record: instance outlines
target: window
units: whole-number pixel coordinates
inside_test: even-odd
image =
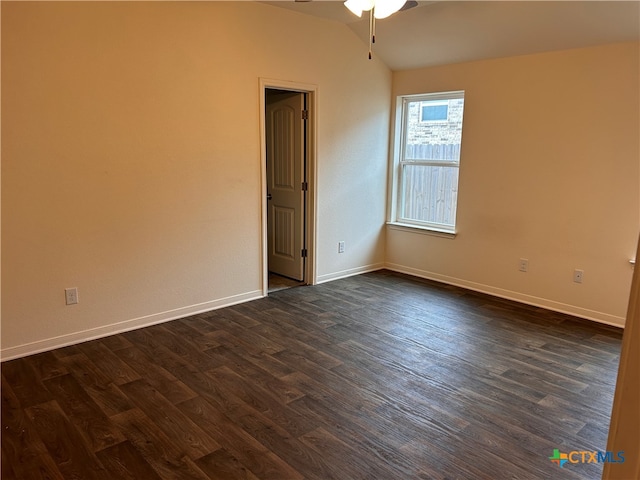
[[[432,101],[428,102],[421,102],[421,121],[423,122],[448,121],[448,102]]]
[[[414,225],[438,231],[455,232],[459,172],[464,100],[464,91],[451,92],[400,97],[401,119],[398,154],[394,165],[395,185],[393,199],[393,223]]]

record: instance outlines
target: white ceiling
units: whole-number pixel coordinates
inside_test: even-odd
[[[374,52],[391,70],[402,70],[428,66],[591,46],[609,43],[640,40],[640,1],[573,1],[453,1],[419,2],[418,6],[395,14],[389,18],[377,21]],[[297,2],[290,0],[265,3],[346,24],[363,41],[363,56],[367,55],[369,22],[367,13],[360,19],[348,11],[341,1],[321,1]]]

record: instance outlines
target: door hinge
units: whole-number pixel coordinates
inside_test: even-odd
[[[305,248],[301,250],[301,256],[302,258],[306,258],[308,253],[306,248]]]
[[[302,110],[302,119],[304,120],[308,120],[309,113],[308,110]]]
[[[303,181],[301,187],[302,191],[308,191],[308,182],[305,181],[304,183]]]

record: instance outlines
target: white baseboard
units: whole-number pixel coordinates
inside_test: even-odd
[[[264,296],[261,289],[249,292],[189,306],[111,324],[0,350],[0,361],[5,361],[112,335],[169,321],[261,298]],[[392,263],[377,263],[369,265],[318,276],[316,280],[318,284],[382,269],[386,269],[444,283],[546,309],[563,313],[617,327],[624,328],[625,318],[608,314],[504,289]]]
[[[207,302],[141,317],[81,331],[4,349],[0,350],[0,361],[5,361],[75,344],[111,335],[170,321],[252,300],[264,297],[261,289],[245,293]]]
[[[385,263],[386,269],[448,284],[510,300],[562,313],[621,328],[624,328],[625,318],[587,309],[580,307],[504,289],[431,272],[391,263]]]
[[[319,284],[339,279],[361,274],[383,269],[385,267],[384,263],[377,263],[355,268],[332,273],[328,274],[320,275],[316,278],[316,283]]]

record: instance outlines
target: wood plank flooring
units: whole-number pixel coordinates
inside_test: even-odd
[[[2,479],[536,479],[600,479],[602,464],[566,464],[562,469],[548,460],[554,450],[605,450],[621,341],[621,331],[582,320],[383,270],[315,286],[282,290],[260,300],[2,363]]]

